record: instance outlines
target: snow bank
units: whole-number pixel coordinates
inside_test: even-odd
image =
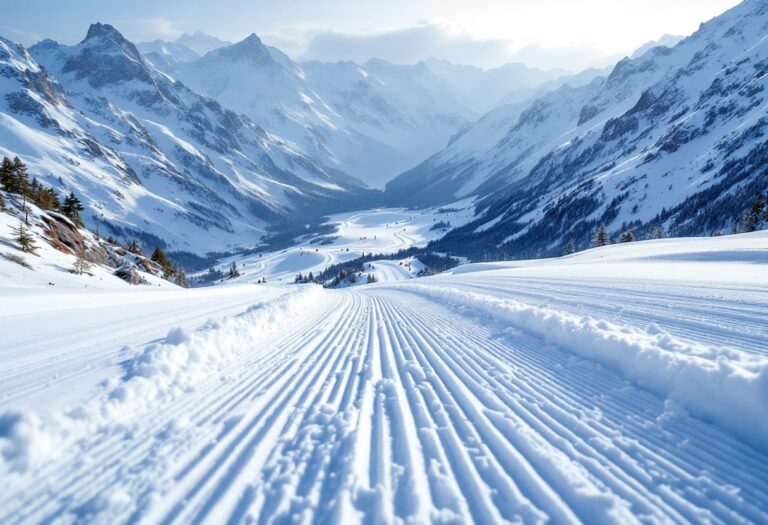
[[[298,287],[277,299],[253,306],[244,313],[209,322],[197,330],[171,329],[164,340],[147,346],[124,364],[125,372],[123,377],[106,386],[105,391],[89,401],[71,408],[65,412],[44,418],[31,411],[6,410],[0,413],[0,474],[14,471],[21,472],[54,458],[80,438],[98,432],[106,434],[116,432],[145,412],[195,387],[197,383],[211,376],[244,354],[259,351],[269,340],[286,331],[296,319],[321,306],[324,292],[319,286]]]
[[[765,416],[768,405],[768,361],[735,350],[676,338],[652,323],[645,331],[590,317],[585,318],[546,306],[535,306],[512,299],[495,297],[465,290],[424,285],[410,285],[402,288],[446,302],[468,307],[487,314],[493,318],[540,337],[574,354],[597,361],[619,371],[633,381],[659,395],[679,402],[693,415],[714,422],[761,450],[768,450],[768,420]]]

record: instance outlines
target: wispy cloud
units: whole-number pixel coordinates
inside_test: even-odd
[[[163,18],[158,17],[154,18],[128,19],[116,20],[112,23],[128,38],[134,41],[145,41],[158,39],[167,40],[172,40],[179,37],[183,32],[174,21]]]
[[[346,33],[320,29],[308,26],[297,26],[278,32],[263,34],[265,41],[281,49],[296,59],[329,61],[350,60],[360,63],[374,57],[397,63],[411,64],[432,57],[444,59],[460,64],[470,64],[488,68],[511,62],[519,62],[544,69],[563,69],[573,71],[610,64],[622,57],[618,54],[609,54],[587,44],[549,47],[536,44],[522,47],[511,39],[491,38],[481,38],[447,24],[430,21],[425,21],[413,26],[363,33]]]
[[[359,34],[333,32],[317,32],[309,36],[306,46],[301,58],[307,60],[351,60],[363,62],[370,58],[375,57],[399,63],[414,63],[433,56],[447,59],[459,63],[481,63],[486,66],[492,66],[503,62],[510,53],[509,41],[499,39],[481,39],[445,25],[428,22],[424,22],[414,26]]]

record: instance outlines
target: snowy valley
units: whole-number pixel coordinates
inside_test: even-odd
[[[44,39],[29,47],[0,38],[0,524],[328,523],[333,524],[523,523],[590,524],[659,523],[768,524],[768,100],[768,0],[745,0],[684,38],[666,36],[606,69],[546,70],[515,63],[485,69],[434,57],[413,63],[300,60],[252,35],[238,41],[198,33],[134,43],[110,23],[93,23],[78,44]]]

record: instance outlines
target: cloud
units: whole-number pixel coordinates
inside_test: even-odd
[[[458,64],[468,64],[488,68],[495,67],[511,62],[518,62],[542,69],[561,69],[576,72],[592,67],[603,67],[617,62],[623,55],[617,54],[608,54],[588,44],[576,44],[560,47],[547,47],[540,44],[532,44],[521,48],[511,40],[476,37],[469,33],[455,29],[451,26],[432,22],[424,22],[414,26],[391,30],[359,34],[312,30],[306,30],[301,37],[296,33],[281,37],[275,33],[269,40],[289,54],[301,60],[313,60],[328,61],[351,60],[360,63],[374,57],[397,63],[410,64],[432,57],[445,59]],[[303,41],[303,45],[295,44]]]
[[[134,42],[147,41],[158,39],[165,40],[172,40],[179,37],[184,32],[178,28],[176,23],[166,18],[156,18],[132,19],[116,20],[113,24],[123,35]]]
[[[443,25],[425,22],[411,27],[361,34],[355,34],[331,32],[318,32],[310,36],[301,59],[329,61],[348,60],[363,62],[374,57],[397,63],[411,64],[430,57],[444,58],[457,63],[475,64],[488,67],[504,63],[510,51],[508,41],[500,39],[480,39],[468,34]]]

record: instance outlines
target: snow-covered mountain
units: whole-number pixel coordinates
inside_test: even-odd
[[[653,48],[662,46],[672,48],[686,37],[678,35],[665,34],[656,40],[650,41],[640,47],[632,54],[630,58],[637,58],[642,56]]]
[[[157,68],[165,72],[175,71],[179,63],[192,61],[197,59],[209,52],[222,47],[232,45],[232,43],[198,31],[194,33],[185,33],[173,41],[157,40],[137,43],[136,46],[140,53]]]
[[[173,42],[174,44],[186,47],[192,50],[201,56],[216,49],[227,46],[232,45],[232,42],[222,40],[214,36],[206,34],[200,31],[197,31],[193,33],[184,33]]]
[[[516,256],[560,253],[571,236],[579,246],[585,245],[597,223],[605,222],[614,233],[632,227],[643,230],[660,224],[676,234],[706,234],[728,226],[768,185],[768,153],[765,87],[768,68],[768,0],[748,0],[709,22],[673,48],[657,47],[636,58],[620,60],[609,75],[582,87],[564,86],[531,102],[498,108],[467,128],[444,150],[387,185],[387,197],[393,202],[424,205],[471,196],[480,196],[481,219],[449,235],[444,245],[471,246],[471,252],[497,252],[499,247]]]
[[[140,53],[157,68],[163,71],[173,70],[179,62],[185,62],[194,60],[202,56],[187,46],[173,42],[168,42],[160,40],[155,41],[139,43],[136,46]]]
[[[533,94],[533,90],[546,83],[551,82],[571,74],[567,71],[561,69],[547,70],[532,68],[520,63],[510,63],[499,67],[486,70],[475,66],[454,64],[448,60],[432,58],[424,61],[428,68],[436,75],[450,84],[453,88],[466,97],[472,109],[480,113],[485,113],[497,106],[513,93],[520,93]]]
[[[84,217],[87,223],[122,239],[135,236],[160,245],[199,252],[258,242],[267,224],[303,219],[331,207],[337,209],[344,200],[359,199],[362,192],[354,179],[333,173],[300,152],[296,146],[271,135],[251,121],[198,94],[156,70],[142,58],[135,46],[109,25],[94,24],[81,44],[66,47],[48,39],[28,50],[7,40],[0,41],[0,134],[0,154],[21,156],[33,175],[62,191],[75,191],[89,208]]]
[[[462,96],[447,83],[432,73],[426,65],[401,66],[374,59],[361,66],[351,62],[298,64],[276,48],[267,46],[254,34],[236,44],[215,50],[192,62],[176,64],[169,73],[192,88],[257,121],[268,131],[295,142],[311,156],[321,162],[353,175],[373,187],[381,187],[388,180],[442,148],[459,127],[475,116]]]

